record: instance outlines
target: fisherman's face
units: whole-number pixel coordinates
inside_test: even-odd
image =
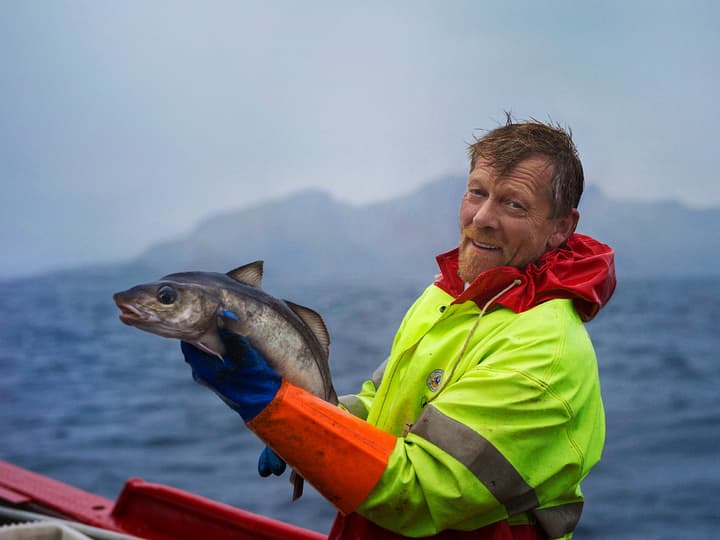
[[[545,252],[561,245],[574,231],[579,215],[576,209],[570,215],[560,218],[550,218],[552,210],[550,188],[552,167],[544,157],[532,157],[522,161],[503,177],[484,160],[478,160],[468,179],[468,187],[460,205],[460,226],[461,230],[459,272],[460,277],[467,282],[471,282],[483,271],[500,266],[511,266],[523,269],[527,264],[536,260]]]

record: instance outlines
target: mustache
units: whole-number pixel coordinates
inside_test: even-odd
[[[487,244],[496,246],[500,246],[501,242],[496,238],[482,234],[478,234],[477,230],[469,227],[461,228],[461,243],[471,241],[483,244]]]

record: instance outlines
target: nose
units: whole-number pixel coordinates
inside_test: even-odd
[[[487,198],[475,204],[471,210],[471,223],[474,227],[481,228],[489,228],[494,229],[498,227],[498,214],[492,200]]]

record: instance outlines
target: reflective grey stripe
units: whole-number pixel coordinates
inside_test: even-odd
[[[339,401],[352,415],[367,421],[368,411],[363,402],[355,395],[349,394],[351,395],[345,395],[338,397]]]
[[[539,503],[535,492],[524,480],[513,466],[487,439],[463,424],[445,415],[429,404],[425,409],[411,431],[442,449],[467,467],[506,509],[508,515],[514,515],[537,507]]]
[[[578,502],[542,509],[537,509],[532,512],[538,522],[550,538],[559,538],[573,531],[576,527],[581,515],[583,506],[583,502]]]

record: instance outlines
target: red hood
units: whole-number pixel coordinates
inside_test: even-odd
[[[463,280],[458,276],[458,248],[437,257],[441,276],[435,284],[456,298],[454,304],[472,300],[482,307],[518,278],[521,283],[502,295],[494,302],[516,312],[522,312],[550,299],[563,298],[572,299],[575,307],[583,321],[590,321],[607,302],[613,294],[616,284],[613,249],[588,236],[575,233],[571,236],[564,246],[545,253],[534,263],[529,264],[524,270],[509,266],[493,268],[482,273],[465,289]]]

